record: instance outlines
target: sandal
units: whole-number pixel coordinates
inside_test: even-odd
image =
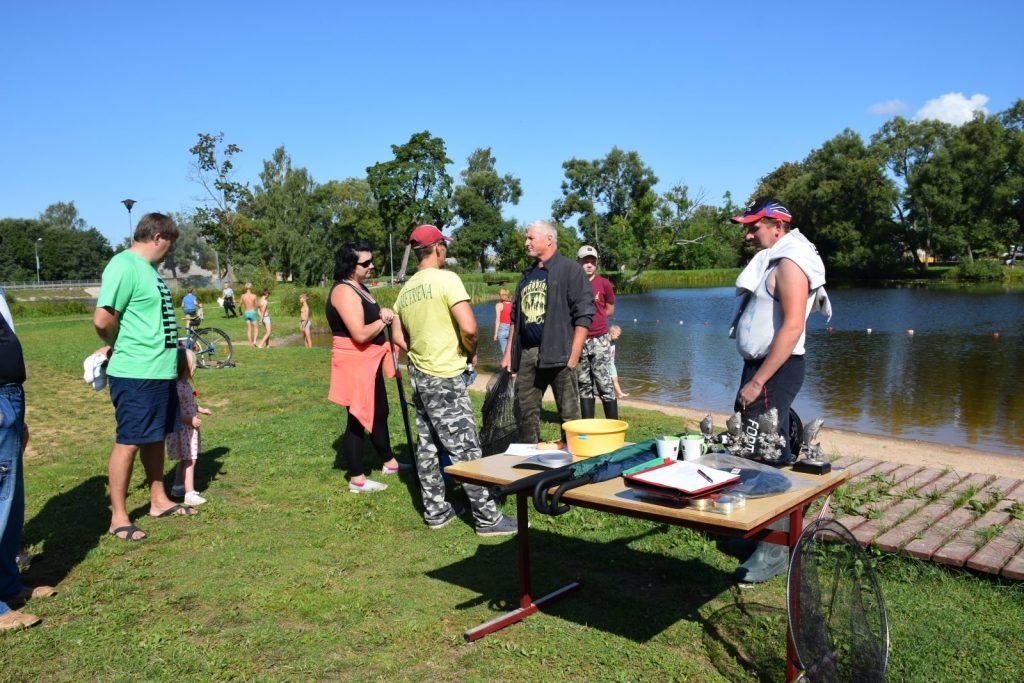
[[[59,593],[54,587],[42,585],[30,588],[26,587],[16,594],[3,597],[1,600],[14,610],[26,604],[29,600],[37,598],[45,598],[54,596]]]
[[[190,516],[195,515],[199,512],[195,508],[178,504],[177,504],[156,515],[150,514],[151,517],[158,518],[162,518],[172,516]]]
[[[131,524],[124,526],[109,530],[108,534],[120,540],[130,542],[145,540],[149,536],[143,530]],[[140,537],[135,534],[142,534]]]
[[[40,617],[15,610],[11,610],[0,615],[0,630],[11,630],[31,627],[41,622]]]

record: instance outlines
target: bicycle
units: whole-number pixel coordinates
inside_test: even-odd
[[[232,352],[232,344],[227,334],[220,329],[211,327],[199,328],[189,326],[184,328],[178,327],[178,342],[180,346],[192,350],[195,354],[198,368],[216,369],[234,366],[231,362]]]

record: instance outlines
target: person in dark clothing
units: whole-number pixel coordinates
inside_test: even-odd
[[[25,403],[23,385],[27,377],[22,348],[14,330],[14,324],[2,289],[0,289],[0,630],[12,630],[34,626],[41,621],[38,617],[12,608],[17,607],[31,599],[52,596],[57,592],[50,586],[25,587],[21,582],[18,559],[25,514],[25,497],[23,467],[23,455],[28,439],[28,429],[25,423]]]
[[[524,272],[513,296],[509,342],[502,357],[501,367],[517,374],[516,383],[517,406],[520,417],[519,440],[524,443],[539,442],[541,402],[546,389],[551,386],[562,423],[580,418],[579,395],[576,370],[594,313],[593,293],[586,275],[579,264],[561,255],[557,249],[557,233],[553,224],[547,221],[535,221],[527,227],[525,235],[526,251],[537,262]]]

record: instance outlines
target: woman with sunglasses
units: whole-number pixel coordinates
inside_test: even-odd
[[[387,357],[392,345],[386,343],[384,330],[394,319],[393,310],[381,308],[364,283],[373,270],[371,246],[365,240],[343,244],[335,259],[334,282],[326,306],[326,317],[333,336],[329,400],[348,409],[347,422],[343,438],[343,449],[348,467],[350,492],[358,493],[383,491],[387,485],[367,478],[363,458],[364,433],[369,430],[371,441],[383,463],[382,475],[394,475],[405,468],[394,458],[387,425],[388,407],[384,376],[395,377],[394,364]]]

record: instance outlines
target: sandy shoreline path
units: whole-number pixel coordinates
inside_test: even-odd
[[[827,459],[832,460],[840,456],[872,459],[938,468],[949,468],[960,473],[973,472],[1024,479],[1024,458],[972,449],[919,441],[871,435],[829,428],[826,423],[820,434],[819,441]],[[666,405],[630,398],[619,400],[620,405],[660,412],[685,419],[685,427],[696,429],[699,421],[709,412]],[[480,373],[476,381],[470,388],[474,390],[485,391],[490,374]],[[716,433],[723,430],[728,414],[711,411],[716,427]],[[550,391],[545,395],[545,400],[553,400]]]

